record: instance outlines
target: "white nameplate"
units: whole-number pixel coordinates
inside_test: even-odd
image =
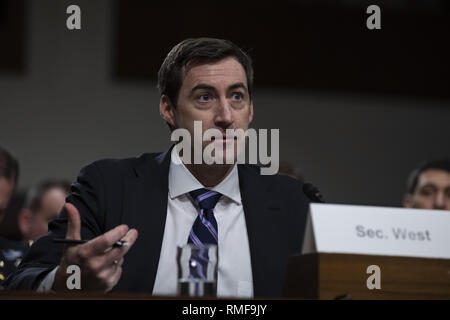
[[[311,204],[306,227],[302,253],[314,253],[312,252],[378,255],[401,256],[435,258],[450,258],[450,211],[409,209],[401,208],[376,207],[349,205]]]

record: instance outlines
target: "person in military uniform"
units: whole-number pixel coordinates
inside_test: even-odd
[[[3,289],[2,284],[8,275],[14,272],[17,268],[28,249],[28,247],[25,243],[18,241],[10,240],[0,236],[0,290]]]
[[[10,153],[0,146],[0,224],[5,216],[6,209],[8,205],[17,184],[19,169],[18,162]],[[14,271],[15,271],[27,249],[27,245],[17,241],[9,240],[3,237],[0,237],[0,291],[2,288],[2,284],[8,275]]]

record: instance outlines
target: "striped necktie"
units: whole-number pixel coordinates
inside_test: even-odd
[[[217,203],[221,196],[221,194],[217,192],[205,189],[199,189],[190,192],[190,194],[200,209],[199,214],[196,219],[189,234],[188,243],[198,246],[200,247],[192,250],[190,262],[190,277],[198,279],[206,279],[207,269],[209,259],[207,249],[201,247],[208,244],[218,245],[218,241],[217,222],[214,216],[213,209]]]
[[[218,241],[217,230],[217,223],[213,213],[213,209],[221,196],[221,194],[217,192],[205,189],[198,189],[190,192],[190,194],[200,209],[199,215],[197,217],[190,232],[188,242],[200,246],[206,244],[213,244],[217,245]]]

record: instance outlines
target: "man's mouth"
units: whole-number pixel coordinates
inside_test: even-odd
[[[229,146],[234,145],[234,144],[237,140],[236,137],[223,137],[219,139],[215,138],[214,137],[211,141],[211,143],[213,143],[225,146]]]
[[[237,137],[235,136],[222,136],[221,138],[217,139],[213,136],[211,140],[212,141],[222,142],[223,141],[228,141],[237,140]]]

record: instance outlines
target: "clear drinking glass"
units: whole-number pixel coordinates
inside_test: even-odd
[[[178,247],[177,254],[178,278],[178,295],[185,296],[197,296],[202,297],[207,296],[212,297],[216,297],[217,289],[217,278],[218,256],[217,245],[210,244],[202,246],[198,246],[193,244],[188,244],[182,247]]]

